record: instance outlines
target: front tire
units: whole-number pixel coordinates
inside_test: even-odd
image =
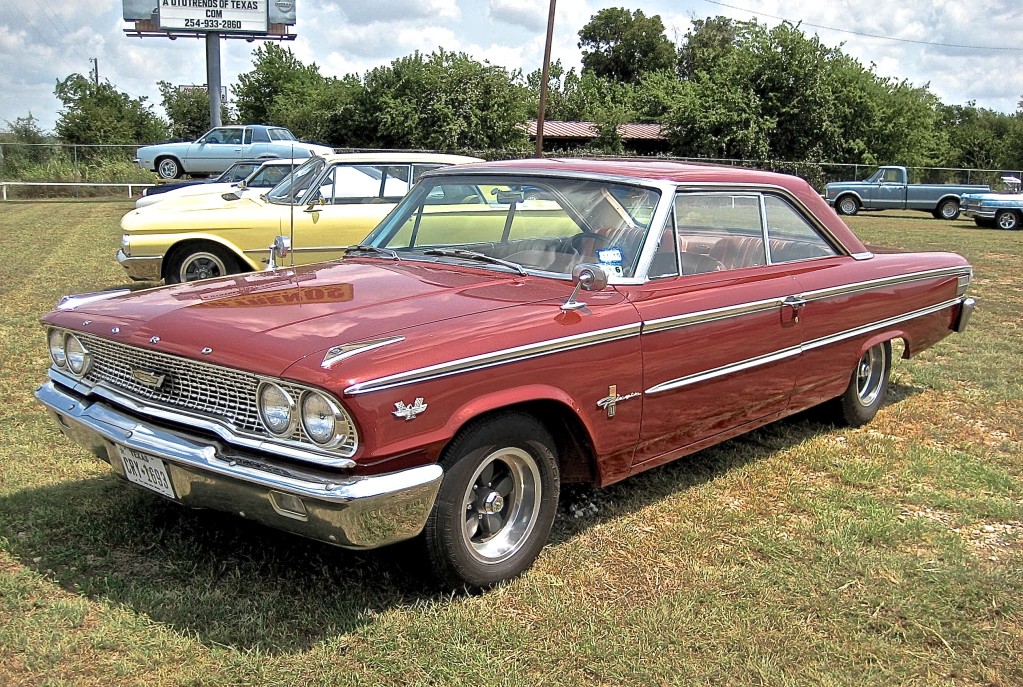
[[[182,168],[179,161],[172,157],[165,157],[158,160],[156,164],[156,171],[158,176],[162,179],[178,179],[182,174]]]
[[[1020,214],[1014,211],[1002,211],[997,214],[995,221],[999,228],[1005,230],[1016,230],[1020,228],[1021,224]]]
[[[560,488],[558,462],[553,440],[548,431],[533,417],[520,413],[505,413],[481,421],[463,430],[446,449],[441,462],[445,473],[435,504],[423,532],[425,547],[435,576],[444,586],[481,590],[518,575],[531,566],[548,538],[556,513]]]
[[[844,196],[836,202],[835,207],[838,212],[838,214],[852,216],[857,214],[860,208],[860,202],[853,196]]]
[[[861,356],[851,376],[849,384],[843,394],[832,402],[829,415],[838,424],[853,427],[864,425],[874,418],[884,401],[888,390],[891,370],[891,342],[885,341],[870,348]]]
[[[240,271],[237,260],[226,248],[212,243],[195,243],[176,248],[169,257],[165,275],[166,284],[182,283],[223,276],[236,273]]]

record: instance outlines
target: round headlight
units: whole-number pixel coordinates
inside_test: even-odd
[[[73,334],[68,334],[65,340],[65,353],[67,366],[73,374],[81,376],[88,372],[91,362],[91,356],[77,337]]]
[[[56,366],[60,368],[66,367],[67,361],[65,349],[64,332],[56,329],[49,329],[47,336],[49,352],[51,359]]]
[[[323,445],[333,441],[341,411],[333,401],[323,394],[311,391],[304,394],[301,405],[302,424],[307,434],[315,443]]]
[[[270,432],[277,435],[283,435],[289,433],[294,425],[294,417],[296,408],[295,403],[289,394],[276,384],[265,382],[260,387],[257,394],[260,419]]]

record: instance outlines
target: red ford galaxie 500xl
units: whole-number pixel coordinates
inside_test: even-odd
[[[560,159],[473,164],[429,172],[367,238],[339,260],[137,292],[72,296],[44,317],[52,361],[47,382],[36,392],[67,436],[89,447],[125,479],[185,505],[226,511],[331,544],[366,549],[421,535],[431,568],[444,583],[481,589],[528,569],[549,536],[563,480],[609,484],[817,404],[826,403],[834,420],[855,426],[871,420],[886,397],[894,339],[910,357],[965,326],[975,304],[966,294],[972,267],[954,253],[870,253],[810,186],[798,178],[759,171],[672,163]]]

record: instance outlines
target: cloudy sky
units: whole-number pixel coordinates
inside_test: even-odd
[[[579,65],[578,31],[600,8],[623,7],[660,15],[670,38],[680,41],[694,20],[720,15],[774,25],[782,21],[801,22],[804,32],[818,34],[825,44],[839,46],[881,75],[926,85],[946,104],[968,103],[1012,113],[1023,94],[1023,49],[1017,35],[1023,22],[1023,4],[1016,0],[903,0],[885,4],[872,0],[674,0],[558,0],[553,57],[570,67]],[[138,38],[125,35],[121,0],[1,0],[0,5],[0,125],[31,113],[45,130],[52,130],[61,105],[53,95],[54,83],[73,73],[89,74],[95,57],[101,78],[133,96],[145,96],[162,115],[156,83],[162,79],[175,84],[205,83],[204,41],[194,39]],[[464,51],[479,60],[528,73],[541,65],[549,0],[320,0],[296,0],[297,39],[287,44],[304,63],[316,62],[324,75],[357,74],[418,50],[428,53],[440,47],[450,51]],[[238,74],[251,70],[253,43],[235,40],[222,42],[223,83],[233,85]]]

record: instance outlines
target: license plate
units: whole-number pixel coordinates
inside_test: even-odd
[[[166,467],[160,458],[119,445],[118,448],[124,468],[125,476],[129,481],[173,499],[175,495]]]

